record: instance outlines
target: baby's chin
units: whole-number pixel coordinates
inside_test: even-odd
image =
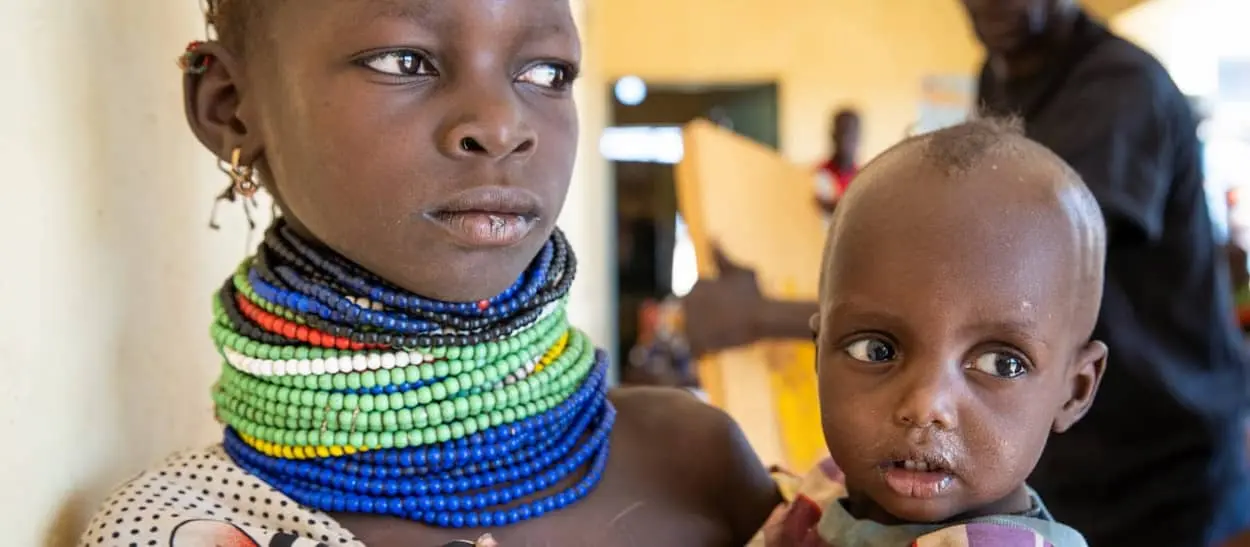
[[[879,500],[877,503],[900,523],[935,524],[948,522],[975,509],[952,499],[931,499],[927,500],[909,499],[896,499]]]
[[[969,499],[961,489],[962,485],[956,478],[940,491],[934,492],[900,492],[881,482],[863,490],[861,496],[851,496],[867,503],[869,507],[875,505],[877,510],[873,511],[865,507],[859,507],[855,517],[875,520],[883,524],[934,524],[946,522],[978,511],[977,505]]]
[[[946,489],[936,495],[926,496],[903,495],[887,487],[871,489],[866,495],[885,515],[878,515],[877,520],[885,520],[884,524],[939,524],[989,515],[1021,512],[1028,509],[1019,505],[1029,503],[1028,498],[1022,487],[1019,492],[1024,498],[1018,500],[1015,492],[995,501],[988,502],[982,497],[973,495],[964,489],[966,486],[956,479]]]

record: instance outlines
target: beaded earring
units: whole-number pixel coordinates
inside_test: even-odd
[[[186,74],[196,76],[204,74],[208,69],[213,59],[210,55],[203,54],[198,51],[204,42],[200,41],[192,41],[188,45],[183,53],[178,57],[177,62],[178,67]]]

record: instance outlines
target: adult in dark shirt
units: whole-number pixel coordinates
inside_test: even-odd
[[[988,54],[979,81],[979,101],[989,112],[1022,116],[1028,136],[1054,150],[1077,170],[1098,199],[1109,226],[1106,287],[1095,335],[1111,347],[1108,369],[1091,413],[1068,435],[1054,437],[1031,480],[1059,519],[1083,531],[1093,545],[1210,545],[1250,524],[1250,488],[1245,474],[1242,414],[1247,398],[1246,369],[1230,303],[1225,257],[1214,236],[1204,188],[1196,126],[1190,105],[1158,61],[1138,47],[1114,35],[1066,0],[963,0],[975,29]]]
[[[1069,0],[963,0],[988,55],[980,80],[980,101],[992,112],[1022,116],[1028,136],[1053,149],[1079,172],[1098,199],[1110,228],[1105,291],[1095,337],[1111,347],[1108,370],[1091,413],[1067,434],[1053,438],[1030,481],[1059,520],[1080,529],[1095,547],[1136,545],[1197,546],[1216,544],[1250,525],[1250,483],[1246,476],[1242,415],[1247,397],[1246,370],[1230,304],[1226,264],[1215,241],[1204,192],[1195,122],[1187,101],[1155,58],[1094,22]],[[698,284],[684,302],[691,348],[701,353],[767,338],[797,338],[810,333],[805,320],[816,309],[813,303],[772,301],[760,295],[751,271],[722,260],[720,279]]]

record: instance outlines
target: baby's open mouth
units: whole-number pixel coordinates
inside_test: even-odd
[[[954,475],[946,466],[938,462],[915,459],[889,461],[882,466],[883,474],[887,486],[898,495],[909,498],[924,499],[930,499],[940,495],[954,484]]]
[[[897,460],[892,463],[892,467],[909,471],[928,472],[938,472],[949,473],[941,464],[931,464],[925,461],[913,460]]]

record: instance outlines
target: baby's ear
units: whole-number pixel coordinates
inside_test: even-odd
[[[1064,433],[1084,416],[1093,402],[1097,390],[1105,371],[1108,352],[1107,346],[1099,341],[1090,341],[1078,353],[1068,367],[1066,383],[1067,396],[1055,418],[1052,428],[1055,433]]]

